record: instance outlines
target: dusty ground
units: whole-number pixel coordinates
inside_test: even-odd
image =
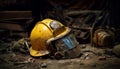
[[[120,69],[120,58],[119,58],[115,56],[109,52],[106,52],[106,49],[103,49],[92,47],[88,44],[83,44],[79,46],[85,46],[85,49],[90,49],[94,51],[95,52],[83,52],[85,53],[81,56],[77,58],[69,59],[62,59],[58,60],[50,58],[51,57],[46,57],[34,58],[29,55],[29,54],[22,51],[18,49],[14,50],[16,51],[11,51],[10,47],[12,46],[11,44],[11,40],[7,40],[5,44],[2,40],[0,43],[0,69]]]

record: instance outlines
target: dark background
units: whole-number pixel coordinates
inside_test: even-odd
[[[110,11],[110,19],[111,17],[110,22],[111,26],[119,27],[120,25],[119,26],[120,20],[119,21],[120,15],[120,3],[119,5],[120,1],[118,0],[59,0],[61,1],[55,0],[0,0],[0,11],[17,11],[15,10],[20,11],[28,10],[32,11],[32,17],[34,18],[35,22],[36,22],[45,18],[52,18],[46,15],[49,14],[46,12],[51,11],[56,11],[56,10],[60,11],[61,14],[61,10],[67,10],[65,9],[70,10],[105,10]],[[35,23],[31,24],[34,25],[34,24]]]

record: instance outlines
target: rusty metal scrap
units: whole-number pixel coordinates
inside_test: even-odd
[[[96,46],[109,46],[109,47],[113,45],[114,39],[114,35],[110,30],[110,32],[103,29],[104,30],[101,29],[97,29],[99,30],[96,30],[94,34],[93,41],[94,42]]]

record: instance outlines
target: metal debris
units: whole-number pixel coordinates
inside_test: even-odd
[[[15,42],[14,42],[11,48],[11,50],[16,51],[16,50],[22,53],[28,53],[29,51],[29,43],[28,42],[29,38],[23,38],[19,40]]]
[[[101,60],[106,60],[107,59],[106,56],[99,56],[98,59]]]
[[[82,47],[80,48],[86,48],[86,45],[84,44],[80,46]]]
[[[29,57],[27,61],[31,63],[35,62],[35,58],[34,60],[31,56],[30,59]]]
[[[45,62],[41,64],[42,69],[43,68],[46,68],[47,66],[47,64]]]

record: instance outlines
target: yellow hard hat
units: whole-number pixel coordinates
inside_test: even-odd
[[[42,56],[46,55],[50,53],[49,48],[49,43],[48,45],[49,41],[50,41],[54,39],[56,37],[60,37],[68,33],[70,30],[68,27],[66,27],[58,21],[50,19],[44,19],[43,21],[39,21],[35,26],[31,32],[30,36],[30,40],[32,47],[31,45],[30,51],[30,55],[36,57]]]

